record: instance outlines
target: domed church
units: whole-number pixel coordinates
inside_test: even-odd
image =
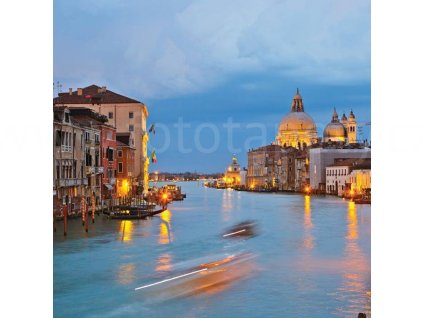
[[[276,138],[276,143],[281,146],[285,147],[290,146],[298,148],[311,145],[318,142],[318,138],[316,126],[312,118],[304,110],[303,101],[298,89],[293,99],[290,112],[285,116],[283,118],[279,125],[278,134]]]
[[[335,142],[352,143],[356,143],[356,128],[357,124],[355,118],[355,116],[352,110],[351,111],[348,120],[345,114],[343,114],[342,119],[342,124],[339,120],[338,115],[335,108],[334,110],[331,121],[325,128],[323,134],[323,142]]]

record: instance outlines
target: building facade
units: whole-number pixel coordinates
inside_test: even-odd
[[[128,132],[126,133],[117,133],[117,197],[123,197],[128,196],[135,193],[134,163],[135,157],[135,149],[133,146],[134,142],[133,138],[132,133]]]
[[[310,164],[310,186],[313,191],[326,192],[326,168],[334,164],[335,159],[347,158],[356,159],[360,159],[371,158],[371,152],[370,148],[360,147],[362,148],[347,148],[343,147],[339,148],[324,148],[321,147],[317,148],[312,148],[309,150]]]
[[[117,149],[116,140],[116,129],[108,123],[107,117],[96,112],[89,108],[81,107],[69,108],[72,118],[81,126],[85,128],[85,136],[86,144],[85,148],[86,158],[86,173],[90,181],[90,187],[99,189],[99,198],[96,200],[103,200],[116,198],[116,171],[117,167],[116,154]]]
[[[237,161],[237,159],[235,155],[233,155],[231,164],[228,167],[225,174],[224,179],[225,183],[230,186],[235,186],[240,185],[241,180],[240,171],[241,173],[241,168]]]
[[[273,144],[273,145],[264,146],[259,148],[250,150],[248,153],[247,178],[247,187],[251,189],[260,188],[278,188],[278,169],[277,162],[281,159],[283,146]]]
[[[371,169],[366,169],[354,168],[350,174],[350,178],[351,190],[352,190],[354,194],[360,194],[369,193],[371,190]]]
[[[54,109],[53,132],[53,161],[54,165],[53,174],[53,205],[55,213],[59,213],[61,207],[65,204],[69,204],[70,212],[80,209],[80,201],[85,189],[88,185],[88,180],[85,174],[85,152],[84,129],[73,122],[68,108],[64,107]]]
[[[138,185],[146,192],[148,187],[148,168],[149,162],[147,152],[147,147],[148,137],[146,123],[148,112],[147,106],[143,103],[134,99],[118,94],[109,90],[105,87],[100,87],[96,85],[92,85],[84,88],[78,88],[76,92],[71,89],[66,93],[59,93],[58,97],[54,98],[53,102],[55,106],[82,107],[88,107],[101,114],[107,116],[108,122],[111,126],[115,127],[117,132],[133,132],[134,136],[135,157],[134,174],[138,181]]]

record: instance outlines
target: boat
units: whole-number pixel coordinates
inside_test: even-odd
[[[221,255],[209,257],[206,262],[202,262],[198,265],[177,271],[174,271],[169,275],[164,276],[163,279],[135,288],[135,292],[144,292],[151,296],[155,296],[163,298],[171,298],[196,295],[200,293],[214,292],[222,290],[230,284],[238,280],[246,278],[251,274],[255,267],[253,261],[255,254],[244,252],[231,255]]]
[[[130,210],[126,210],[114,212],[109,213],[109,218],[111,219],[130,220],[145,219],[145,218],[154,216],[163,212],[167,209],[163,208],[155,211],[144,211],[140,210],[135,212]]]
[[[231,227],[225,231],[222,235],[223,238],[252,237],[257,235],[257,223],[254,221],[250,220],[246,220]]]

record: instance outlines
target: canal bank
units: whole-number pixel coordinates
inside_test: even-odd
[[[359,312],[370,313],[370,206],[357,204],[337,198],[329,197],[243,192],[206,188],[197,182],[183,182],[182,186],[188,197],[184,202],[175,202],[160,216],[144,220],[129,221],[111,220],[101,217],[91,226],[89,234],[84,232],[79,221],[70,221],[68,235],[65,239],[61,233],[54,233],[54,313],[61,317],[93,317],[97,316],[114,317],[137,317],[147,315],[154,317],[170,315],[174,317],[199,316],[206,317],[226,316],[237,317],[245,316],[254,317],[282,315],[288,317],[356,317]],[[185,262],[201,257],[235,250],[248,250],[257,255],[258,270],[254,276],[209,295],[200,295],[175,301],[161,301],[157,299],[148,299],[133,291],[136,287],[167,274]],[[257,220],[260,230],[259,236],[243,241],[223,241],[219,236],[222,230],[246,219]]]

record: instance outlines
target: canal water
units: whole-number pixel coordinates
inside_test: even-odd
[[[96,218],[95,224],[89,223],[89,232],[85,233],[80,220],[70,220],[66,239],[59,223],[54,238],[54,317],[315,317],[357,317],[359,312],[365,312],[370,318],[370,258],[371,214],[369,205],[356,205],[352,202],[329,196],[307,196],[296,194],[277,194],[244,192],[207,188],[196,182],[184,182],[179,184],[187,195],[185,201],[172,203],[167,211],[151,219],[131,221],[109,220],[102,216]],[[246,250],[255,255],[255,268],[252,274],[245,278],[198,295],[173,299],[155,298],[135,288],[167,277],[186,264],[195,264],[197,258],[232,253]],[[230,226],[247,219],[256,220],[259,225],[259,235],[245,240],[227,240],[221,238],[222,231]]]

